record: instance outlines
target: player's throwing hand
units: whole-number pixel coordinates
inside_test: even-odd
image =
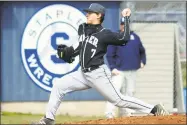
[[[131,10],[128,8],[124,9],[122,12],[122,16],[124,17],[132,15],[131,14]]]

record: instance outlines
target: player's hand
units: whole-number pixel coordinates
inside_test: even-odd
[[[115,75],[113,76],[118,75],[119,75],[120,71],[119,73],[119,70],[115,69],[112,70],[112,75]]]
[[[57,51],[58,57],[68,63],[71,63],[75,60],[73,56],[72,55],[74,51],[74,48],[72,46],[68,47],[67,47],[63,45],[59,45],[57,49]]]
[[[123,17],[130,16],[131,15],[131,11],[130,8],[127,8],[122,11],[122,15]]]
[[[141,68],[144,68],[144,65],[141,61]]]

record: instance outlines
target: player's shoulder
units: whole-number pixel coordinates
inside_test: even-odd
[[[83,28],[86,24],[87,23],[84,23],[80,24],[78,29]]]
[[[103,31],[106,32],[111,32],[111,30],[107,28],[103,28]]]
[[[112,31],[111,29],[104,28],[106,29],[103,30],[104,34],[110,35],[119,34],[119,32]]]
[[[103,28],[102,31],[103,32],[107,34],[113,32],[111,30],[107,28]]]
[[[84,28],[86,24],[87,23],[83,23],[79,25],[78,29],[78,33],[79,35],[83,33]]]
[[[83,30],[85,28],[86,24],[87,23],[83,23],[79,25],[78,30]]]

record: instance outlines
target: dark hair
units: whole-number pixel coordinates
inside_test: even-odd
[[[100,22],[103,23],[105,15],[103,13],[101,16]]]
[[[104,20],[104,16],[106,15],[102,14],[101,15],[100,22],[101,24]],[[98,15],[100,13],[95,13]]]

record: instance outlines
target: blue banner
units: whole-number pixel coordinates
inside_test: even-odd
[[[75,40],[76,42],[76,37],[78,25],[86,20],[83,10],[84,8],[88,8],[92,2],[90,1],[81,2],[75,1],[67,2],[69,1],[54,1],[52,2],[5,2],[1,7],[2,12],[1,19],[1,43],[2,47],[1,51],[2,57],[2,67],[1,72],[2,76],[2,98],[1,98],[3,102],[10,102],[17,101],[15,102],[30,101],[47,101],[49,96],[52,85],[51,82],[54,77],[60,77],[69,73],[76,70],[79,66],[77,57],[74,64],[68,65],[62,61],[57,59],[55,53],[56,45],[62,42],[64,45],[68,46],[72,45]],[[115,1],[107,2],[97,2],[106,7],[106,14],[103,26],[112,30],[117,31],[119,27],[119,8],[120,2]],[[86,90],[69,94],[65,96],[64,100],[105,100],[99,93],[92,89],[89,90]]]

